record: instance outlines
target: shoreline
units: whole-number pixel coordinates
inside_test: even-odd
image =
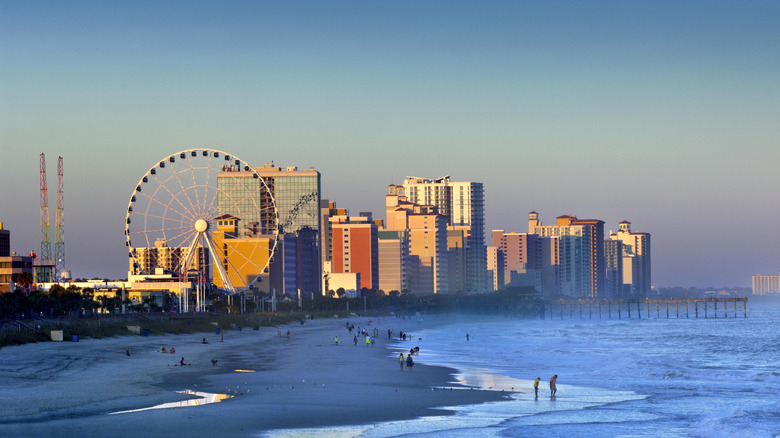
[[[291,324],[281,328],[223,332],[224,339],[214,334],[175,335],[88,340],[77,343],[53,343],[8,347],[0,351],[0,376],[5,383],[0,390],[0,402],[10,408],[0,414],[0,436],[83,436],[86,431],[95,430],[115,436],[140,436],[203,435],[206,431],[228,437],[248,437],[278,429],[360,425],[438,415],[453,415],[452,411],[436,408],[507,400],[507,393],[483,390],[433,391],[432,387],[466,387],[454,381],[458,370],[445,367],[416,364],[411,372],[399,370],[397,359],[392,358],[394,339],[382,338],[389,328],[396,334],[407,326],[417,331],[431,324],[391,317],[354,317],[347,319],[324,319],[308,321],[302,326]],[[226,401],[206,406],[139,411],[108,416],[112,412],[146,408],[191,397],[174,391],[188,390],[236,395]],[[347,321],[357,326],[380,329],[374,346],[354,345],[345,327]],[[176,347],[176,355],[158,353],[156,349],[165,344]],[[184,367],[175,366],[182,357],[191,365]],[[340,336],[339,346],[334,343],[333,336]],[[425,316],[436,325],[436,316]],[[130,348],[131,356],[125,356],[125,348]],[[211,359],[219,360],[216,366],[211,366]],[[209,344],[200,343],[205,336]]]

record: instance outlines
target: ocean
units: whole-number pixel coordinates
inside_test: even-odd
[[[509,401],[447,408],[455,415],[346,427],[288,431],[277,436],[292,436],[298,433],[308,436],[384,438],[389,437],[634,437],[779,437],[780,430],[780,300],[750,300],[746,318],[740,309],[737,316],[711,318],[707,319],[664,314],[619,319],[585,315],[560,318],[558,314],[543,320],[478,318],[478,322],[459,322],[417,332],[410,330],[416,341],[397,342],[395,348],[407,352],[410,345],[421,346],[416,363],[448,366],[459,370],[458,379],[471,387],[506,391],[513,398]],[[558,375],[558,392],[555,400],[550,397],[548,382],[553,373]],[[533,397],[532,380],[541,377],[538,400]]]

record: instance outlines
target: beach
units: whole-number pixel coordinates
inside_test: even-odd
[[[132,335],[108,339],[42,343],[0,348],[0,437],[78,436],[149,437],[191,436],[252,437],[277,429],[351,425],[411,419],[423,416],[453,414],[439,407],[484,403],[508,399],[505,392],[463,388],[454,379],[455,369],[417,363],[411,371],[398,368],[398,331],[419,332],[437,323],[435,318],[402,318],[391,316],[311,320],[282,327],[220,328],[220,333],[156,336]],[[379,334],[368,347],[361,336],[356,346],[346,328],[348,322],[373,334],[375,327]],[[198,406],[147,409],[192,398],[199,399]],[[215,394],[203,397],[176,392],[186,390]],[[175,354],[159,352],[163,345],[168,352],[173,346]],[[410,349],[419,343],[407,341]],[[388,328],[394,335],[388,340]]]

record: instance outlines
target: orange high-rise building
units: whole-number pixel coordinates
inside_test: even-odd
[[[332,232],[331,251],[332,273],[360,273],[360,288],[379,290],[378,225],[369,217],[334,216],[330,218]]]

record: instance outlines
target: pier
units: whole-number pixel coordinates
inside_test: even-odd
[[[577,300],[563,299],[545,302],[551,319],[560,318],[598,319],[649,318],[728,318],[747,317],[747,297],[735,298],[711,298],[655,299],[581,299]]]

